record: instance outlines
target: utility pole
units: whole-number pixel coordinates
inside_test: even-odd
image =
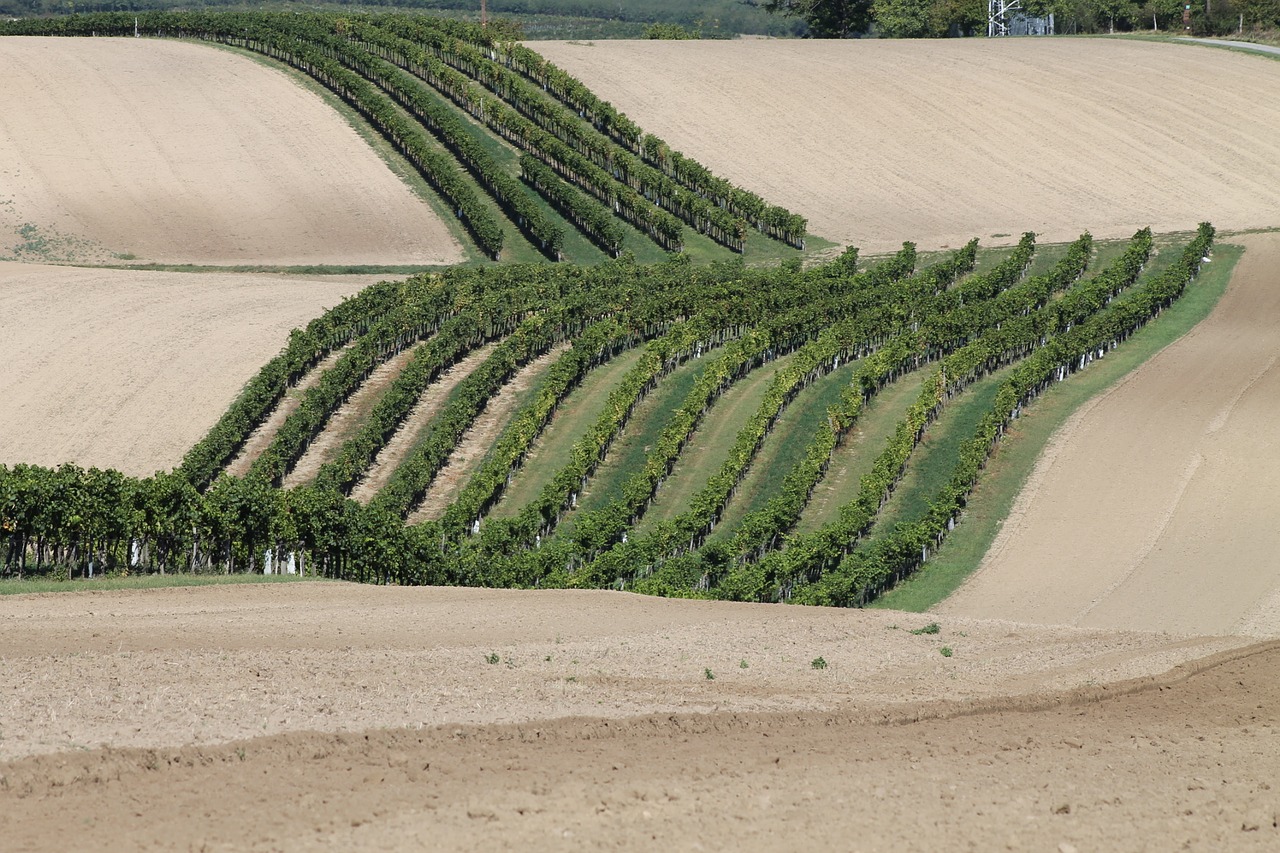
[[[481,8],[481,26],[487,28],[488,19],[487,16],[487,0],[481,0],[480,6]]]

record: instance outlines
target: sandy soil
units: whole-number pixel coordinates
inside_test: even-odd
[[[251,434],[233,460],[227,466],[227,474],[238,477],[244,477],[262,452],[268,448],[288,417],[300,406],[303,394],[308,390],[318,385],[324,373],[336,363],[348,347],[343,347],[332,352],[319,362],[298,381],[287,389],[284,397],[266,418]]]
[[[417,347],[408,347],[378,365],[328,420],[323,429],[311,442],[302,456],[283,479],[283,487],[290,488],[314,481],[322,465],[334,458],[345,441],[355,435],[381,397],[413,358]]]
[[[113,254],[130,254],[145,261],[220,264],[443,264],[462,260],[461,248],[431,209],[416,197],[336,112],[285,74],[241,56],[188,42],[121,39],[4,38],[0,44],[0,232],[0,255],[30,261],[110,261]]]
[[[0,641],[6,672],[0,695],[0,835],[11,850],[107,848],[349,850],[435,845],[450,849],[809,849],[857,841],[869,848],[1053,849],[1059,844],[1130,849],[1265,849],[1276,844],[1280,648],[1217,640],[945,618],[938,635],[912,635],[929,617],[894,613],[651,599],[622,593],[380,588],[318,583],[25,596],[5,599]]]
[[[570,346],[566,343],[557,346],[526,364],[489,400],[487,405],[468,430],[462,435],[443,469],[437,474],[424,498],[408,517],[408,523],[412,524],[440,517],[459,494],[472,474],[501,435],[526,392],[540,379],[542,375]]]
[[[261,275],[193,274],[84,269],[0,262],[0,462],[56,465],[66,462],[118,469],[140,477],[176,465],[224,411],[246,381],[286,344],[289,329],[298,327],[373,280],[369,277],[305,279]]]
[[[424,391],[399,428],[378,454],[366,473],[351,491],[351,498],[367,504],[390,480],[396,469],[417,443],[422,431],[443,408],[454,388],[485,361],[498,344],[492,343],[475,349],[439,375]]]
[[[1124,237],[1144,223],[1159,231],[1184,230],[1207,218],[1223,229],[1280,225],[1280,65],[1266,58],[1178,45],[1103,40],[958,39],[929,41],[797,41],[536,43],[535,48],[668,143],[734,182],[809,217],[811,232],[870,251],[892,251],[909,238],[925,247],[956,246],[976,235],[991,243],[1011,242],[1030,228],[1047,240],[1070,241],[1086,228],[1099,237]]]
[[[977,575],[938,609],[941,613],[1103,627],[1280,636],[1280,528],[1275,524],[1276,484],[1280,482],[1280,445],[1276,428],[1276,402],[1280,394],[1280,234],[1235,237],[1248,247],[1223,298],[1208,319],[1080,411],[1054,436]]]

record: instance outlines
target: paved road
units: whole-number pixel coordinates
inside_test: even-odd
[[[1280,47],[1269,46],[1246,42],[1238,41],[1184,37],[1177,37],[1174,41],[1189,42],[1218,47],[1233,48],[1276,55],[1280,56]]]

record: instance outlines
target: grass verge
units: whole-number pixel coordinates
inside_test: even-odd
[[[777,371],[791,359],[794,354],[787,354],[757,367],[729,387],[713,404],[683,449],[672,470],[656,494],[654,501],[637,526],[637,532],[644,532],[655,522],[672,520],[687,510],[691,499],[721,468],[740,431],[755,414],[764,398]]]
[[[0,580],[0,595],[142,589],[239,584],[287,583],[319,580],[311,577],[304,578],[294,575],[259,575],[237,574],[227,575],[153,574],[129,576],[109,576],[92,579],[54,579],[45,577],[19,580],[14,579]]]
[[[873,603],[872,607],[923,613],[950,595],[980,564],[1051,437],[1080,406],[1112,386],[1165,347],[1175,342],[1207,316],[1225,291],[1235,265],[1244,251],[1240,246],[1217,245],[1213,263],[1207,265],[1181,299],[1115,351],[1065,382],[1054,384],[1013,423],[991,459],[978,486],[972,494],[962,522],[923,569]]]

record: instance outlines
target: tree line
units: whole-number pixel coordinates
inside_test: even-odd
[[[893,38],[929,38],[986,35],[987,5],[983,0],[757,0],[754,4],[775,15],[803,22],[806,36],[817,38],[844,38],[870,35]],[[1032,17],[1054,16],[1057,33],[1092,33],[1146,30],[1184,31],[1182,0],[1024,0],[1021,12]],[[1198,35],[1226,35],[1240,30],[1267,31],[1280,26],[1280,0],[1196,0],[1191,9],[1191,31]]]

